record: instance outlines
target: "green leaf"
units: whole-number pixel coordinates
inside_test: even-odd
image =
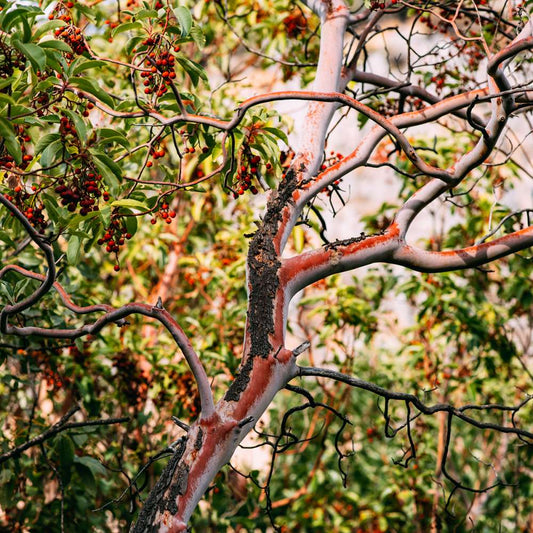
[[[200,65],[189,59],[181,55],[176,57],[177,60],[182,66],[188,75],[189,75],[194,86],[197,86],[200,78],[207,82],[207,76],[204,70]]]
[[[90,239],[91,237],[88,233],[81,231],[77,229],[85,222],[94,218],[99,217],[99,211],[93,211],[84,215],[78,214],[74,216],[70,216],[67,224],[67,228],[71,229],[71,234],[77,236],[82,239]]]
[[[51,133],[43,136],[39,140],[35,146],[35,155],[39,154],[48,146],[59,139],[61,139],[61,134],[57,133]]]
[[[58,139],[47,146],[43,151],[41,155],[40,161],[41,167],[48,167],[52,165],[55,161],[57,155],[63,148],[63,144],[61,139]]]
[[[46,66],[46,55],[43,49],[39,46],[35,44],[31,43],[23,43],[18,40],[14,39],[12,42],[13,46],[23,54],[30,62],[32,66],[35,71],[44,70]]]
[[[95,156],[94,161],[95,164],[102,175],[112,195],[116,195],[119,189],[119,181],[115,172],[117,167],[120,173],[120,167],[115,163],[108,157],[103,154],[92,152]],[[113,165],[114,171],[110,166],[111,163]]]
[[[9,95],[4,93],[0,93],[0,102],[3,102],[12,106],[16,104],[15,100]]]
[[[0,137],[3,141],[8,152],[14,159],[17,164],[20,164],[22,161],[22,153],[21,149],[20,144],[12,126],[9,121],[4,118],[0,117]]]
[[[22,6],[12,10],[5,9],[0,15],[0,26],[6,33],[11,29],[18,18],[22,16],[29,18],[32,14],[33,15],[43,14],[42,10],[33,6]]]
[[[12,86],[14,82],[17,79],[13,76],[10,76],[10,77],[3,79],[0,78],[0,89],[2,89],[9,86]]]
[[[70,119],[74,124],[74,125],[79,137],[82,141],[86,140],[87,136],[87,128],[85,122],[78,112],[73,111],[69,109],[63,109],[63,111]]]
[[[48,21],[39,26],[35,31],[32,38],[33,41],[38,41],[40,38],[42,36],[50,31],[66,25],[66,22],[57,19],[55,20]]]
[[[63,58],[60,52],[54,49],[44,48],[45,53],[47,57],[47,67],[57,72],[61,72],[64,71],[62,62]]]
[[[89,492],[94,493],[96,489],[96,484],[95,477],[93,473],[90,468],[79,462],[79,458],[75,458],[74,463],[77,472],[81,479],[84,489]]]
[[[5,484],[9,482],[13,476],[13,472],[9,469],[5,468],[0,471],[0,486]]]
[[[72,235],[69,239],[67,249],[67,259],[68,263],[72,265],[76,265],[79,263],[81,248],[81,239],[76,235]]]
[[[189,35],[192,25],[193,20],[190,12],[186,7],[180,6],[174,9],[174,13],[181,27],[182,37]]]
[[[89,469],[95,476],[99,476],[106,477],[107,475],[107,471],[105,467],[97,460],[92,457],[88,456],[84,456],[80,457],[75,457],[74,462],[83,465]]]
[[[264,127],[261,129],[272,134],[276,137],[283,141],[288,147],[289,143],[286,133],[281,130],[276,128],[270,127]]]
[[[50,76],[45,79],[46,80],[41,81],[35,85],[34,90],[34,92],[40,92],[45,91],[51,87],[55,85],[59,85],[59,79],[54,76]]]
[[[157,16],[157,11],[155,10],[142,9],[136,13],[135,16],[136,19],[139,20],[146,18],[156,18]]]
[[[74,460],[75,452],[74,444],[72,440],[67,435],[61,434],[55,439],[54,446],[55,450],[58,455],[62,469],[66,470],[70,468]]]
[[[122,24],[121,24],[115,28],[112,32],[113,37],[118,34],[124,32],[136,29],[142,29],[142,25],[140,22],[136,21],[134,22],[130,22]]]
[[[86,70],[94,68],[100,68],[106,65],[106,62],[101,60],[86,60],[76,65],[73,69],[72,73],[74,76]]]
[[[108,143],[116,143],[121,145],[128,150],[130,147],[130,143],[128,139],[122,133],[117,130],[112,129],[108,128],[102,128],[98,130],[99,142],[103,144]]]
[[[56,50],[69,53],[72,53],[72,48],[66,43],[62,41],[53,39],[48,40],[40,41],[39,46],[43,48],[47,48]]]
[[[131,38],[130,38],[127,43],[125,47],[125,52],[128,54],[132,54],[133,49],[134,49],[145,39],[141,36],[135,36]]]
[[[205,36],[203,32],[199,26],[193,26],[191,29],[190,34],[197,46],[201,49],[205,46],[206,42],[206,40]]]
[[[122,178],[122,169],[115,161],[105,154],[96,151],[92,151],[92,154],[97,158],[109,169],[110,169],[117,178]]]
[[[128,198],[117,200],[111,203],[111,207],[127,207],[143,211],[147,211],[147,206],[143,203],[139,201]]]
[[[107,92],[100,87],[97,83],[87,78],[75,77],[69,79],[69,84],[77,87],[86,92],[91,94],[97,98],[110,107],[114,107],[114,102]]]

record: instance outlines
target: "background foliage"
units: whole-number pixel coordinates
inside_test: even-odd
[[[261,200],[254,195],[264,186],[273,185],[286,164],[290,121],[283,121],[272,107],[248,113],[230,143],[235,161],[222,161],[222,135],[207,126],[176,124],[171,130],[135,113],[144,107],[169,117],[184,105],[188,111],[228,118],[254,84],[240,77],[249,74],[250,51],[261,50],[264,55],[255,66],[268,86],[270,72],[285,83],[298,76],[303,87],[312,80],[318,51],[318,22],[303,5],[284,2],[180,2],[179,6],[130,0],[118,10],[112,2],[0,2],[0,189],[50,238],[60,261],[60,282],[69,288],[79,306],[99,302],[117,305],[132,301],[156,302],[164,275],[171,277],[163,296],[166,308],[181,320],[220,392],[233,380],[239,360],[245,317],[244,264],[248,238]],[[42,432],[78,402],[88,419],[129,416],[128,423],[75,428],[59,434],[0,466],[0,523],[6,531],[56,531],[62,514],[66,530],[101,531],[125,530],[134,517],[139,493],[155,482],[162,462],[154,462],[128,487],[142,467],[180,435],[170,416],[191,421],[197,414],[198,402],[192,377],[170,338],[156,326],[132,317],[127,328],[106,328],[98,336],[69,343],[36,338],[3,338],[0,347],[0,401],[3,453]],[[263,510],[270,497],[274,520],[286,531],[427,531],[434,513],[446,531],[527,531],[533,515],[532,450],[519,441],[456,423],[447,469],[465,484],[480,489],[499,479],[511,485],[478,496],[458,490],[446,506],[451,489],[438,470],[445,425],[442,418],[418,418],[412,430],[418,455],[404,468],[394,462],[405,460],[409,444],[404,430],[388,440],[380,401],[364,391],[318,383],[310,387],[314,398],[346,414],[352,424],[342,427],[323,407],[296,412],[290,416],[290,430],[301,442],[287,442],[287,453],[277,456],[267,495],[253,483],[264,484],[269,468],[249,472],[249,480],[229,469],[220,474],[192,523],[196,531],[268,531],[270,519]],[[531,394],[531,262],[526,252],[504,260],[486,270],[426,276],[390,268],[370,269],[352,279],[334,277],[304,291],[291,322],[291,331],[297,338],[313,340],[315,349],[304,357],[318,358],[382,386],[415,393],[424,390],[433,401],[517,404],[524,392]],[[427,236],[427,249],[442,249],[473,241],[487,228],[487,220],[502,221],[510,209],[493,201],[494,186],[506,192],[522,174],[517,167],[509,179],[496,168],[480,174],[477,192],[461,191],[452,224]],[[25,239],[24,231],[4,209],[0,211],[0,256],[30,269],[43,271],[42,261]],[[23,323],[64,327],[77,321],[62,306],[57,294],[49,294],[39,306],[18,319]],[[10,271],[0,281],[2,302],[20,301],[36,283]],[[281,393],[259,431],[275,435],[286,410],[301,403],[299,395]],[[439,67],[419,74],[437,90],[454,90],[458,74]],[[365,222],[368,232],[379,230],[395,206],[386,204]],[[295,250],[317,238],[318,220],[311,219],[310,228],[294,234]],[[453,135],[439,140],[439,148],[465,149],[473,139]],[[344,490],[335,447],[354,452],[340,464],[348,476]],[[398,174],[396,179],[404,198],[414,189],[415,182]],[[399,405],[392,407],[391,426],[401,426],[406,411]],[[141,65],[146,71],[134,73],[103,57]],[[129,118],[114,119],[97,109],[95,98],[111,113],[132,113]],[[383,95],[369,99],[375,107],[391,105]],[[413,171],[399,155],[395,163],[401,171]],[[223,170],[210,181],[201,181],[219,166]],[[277,56],[279,69],[273,68],[269,56]],[[531,406],[520,413],[531,421]],[[518,21],[531,2],[515,13]]]

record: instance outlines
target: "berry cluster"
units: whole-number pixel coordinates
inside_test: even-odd
[[[145,86],[144,93],[148,95],[153,94],[159,97],[163,95],[167,92],[172,80],[176,78],[176,73],[174,69],[175,65],[175,59],[169,48],[154,51],[153,50],[147,54],[144,64],[149,71],[143,71],[140,76],[144,79],[143,84]],[[152,38],[147,38],[142,44],[150,47],[156,45],[156,41]],[[179,45],[172,50],[179,52]]]
[[[13,74],[14,69],[23,69],[25,65],[26,61],[25,57],[19,52],[4,42],[4,37],[0,37],[0,78],[7,78]]]
[[[290,38],[296,38],[305,34],[307,27],[307,20],[302,12],[298,11],[299,12],[292,13],[283,19],[283,23],[286,31]]]
[[[325,170],[329,167],[334,165],[341,161],[344,157],[341,153],[336,153],[333,149],[330,153],[329,157],[326,157],[320,168],[321,171]]]
[[[59,373],[51,369],[47,369],[42,370],[43,377],[48,387],[55,390],[61,389],[65,385],[65,381]]]
[[[383,10],[387,7],[385,2],[381,1],[375,1],[375,0],[370,3],[370,9],[375,11],[376,10]],[[397,4],[399,0],[391,0],[390,2],[392,6],[393,5]]]
[[[24,170],[29,164],[33,160],[33,156],[27,153],[28,148],[25,143],[31,142],[30,136],[26,134],[24,125],[15,125],[14,128],[18,138],[22,154],[22,161],[18,167]],[[0,146],[0,168],[10,169],[16,166],[13,156],[9,154],[5,146]]]
[[[65,3],[59,2],[51,13],[48,18],[51,20],[57,19],[66,23],[66,25],[55,30],[54,35],[62,40],[71,47],[73,53],[65,53],[67,59],[72,60],[75,55],[80,55],[87,51],[87,46],[81,29],[72,23],[72,18],[69,11],[75,4],[70,1]]]
[[[137,362],[135,361],[132,353],[126,350],[118,353],[113,357],[113,367],[117,369],[118,386],[120,391],[124,394],[127,399],[129,404],[137,407],[141,407],[147,399],[148,392],[151,381],[149,377],[144,375]]]
[[[50,101],[50,96],[49,92],[45,92],[43,91],[36,94],[32,100],[32,107],[37,110],[35,114],[40,117],[44,115],[44,110],[47,108]]]
[[[238,188],[233,193],[235,198],[249,190],[254,195],[258,193],[257,187],[252,182],[253,179],[257,179],[259,170],[258,167],[261,162],[261,157],[257,155],[253,155],[251,151],[245,146],[241,160],[241,164],[237,173],[237,184]]]
[[[55,192],[60,195],[62,205],[67,207],[68,211],[73,212],[80,206],[80,213],[83,217],[90,212],[99,210],[98,199],[102,196],[106,202],[109,198],[109,194],[105,191],[101,192],[101,184],[102,176],[89,164],[76,168],[69,184],[63,179],[59,179],[55,188]]]
[[[29,194],[22,185],[17,185],[13,190],[12,194],[4,194],[4,197],[15,205],[25,216],[32,225],[33,227],[42,232],[46,229],[46,221],[44,215],[44,207],[41,203],[37,203],[35,194]],[[33,193],[37,188],[36,186],[32,186]]]
[[[329,167],[334,165],[338,163],[343,159],[343,155],[332,150],[330,153],[330,156],[325,159],[320,168],[321,172],[325,170]],[[323,188],[321,192],[323,192],[330,196],[334,190],[337,190],[342,180],[340,179],[335,181],[329,185]]]
[[[164,220],[169,225],[176,216],[176,212],[170,209],[168,202],[163,202],[155,216],[151,220],[151,224],[156,224],[157,221],[156,216],[158,216]]]
[[[73,135],[73,136],[77,137],[77,132],[74,125],[67,116],[62,116],[60,119],[59,132],[62,136],[64,138],[69,134]]]
[[[96,242],[100,245],[104,246],[107,253],[117,256],[121,248],[125,243],[125,241],[132,238],[132,234],[128,232],[127,228],[121,219],[117,216],[114,216],[103,237]],[[114,270],[117,272],[121,269],[117,262],[114,266]]]
[[[184,153],[192,154],[196,152],[196,148],[195,148],[194,144],[196,140],[195,136],[195,132],[189,132],[183,129],[178,132],[182,138],[185,145]],[[203,146],[201,149],[202,153],[206,153],[210,151],[208,146]],[[184,104],[187,104],[188,101],[184,101]],[[187,142],[188,142],[190,146],[187,146]]]
[[[184,416],[189,415],[193,417],[197,416],[200,411],[200,399],[198,394],[195,380],[191,372],[181,373],[173,368],[164,371],[168,374],[169,382],[176,385],[176,390],[169,391],[165,388],[159,393],[158,402],[165,403],[169,401],[179,406]]]
[[[165,148],[160,146],[151,146],[150,149],[149,153],[151,157],[155,160],[162,158],[165,156],[166,152]],[[147,163],[147,167],[152,167],[153,165],[153,161],[149,160]]]

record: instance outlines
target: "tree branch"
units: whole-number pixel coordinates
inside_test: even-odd
[[[361,379],[346,375],[338,371],[313,367],[298,367],[293,377],[321,377],[335,380],[372,393],[389,400],[401,400],[410,403],[423,414],[430,415],[440,412],[446,412],[477,428],[494,430],[500,432],[513,434],[523,438],[531,439],[533,444],[533,432],[518,428],[514,425],[508,426],[479,421],[465,414],[468,410],[503,411],[515,413],[533,399],[533,395],[529,395],[516,406],[508,406],[495,404],[481,405],[472,405],[468,404],[460,407],[454,407],[453,405],[440,403],[432,405],[426,405],[416,396],[412,394],[392,391]]]
[[[70,429],[104,425],[109,425],[127,422],[131,419],[128,417],[110,418],[104,419],[90,420],[83,422],[76,422],[66,423],[74,414],[80,410],[80,406],[74,406],[55,424],[39,435],[16,447],[5,453],[0,455],[0,464],[10,459],[18,456],[28,449],[40,444],[53,437],[59,433]]]

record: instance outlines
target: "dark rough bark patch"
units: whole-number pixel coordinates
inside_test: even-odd
[[[279,284],[278,273],[281,264],[275,249],[274,243],[283,215],[283,209],[292,203],[292,196],[298,185],[295,171],[289,170],[277,190],[271,195],[267,204],[266,214],[257,231],[253,234],[248,255],[248,276],[250,287],[248,314],[248,327],[250,334],[251,344],[250,355],[243,364],[238,375],[224,396],[225,401],[238,401],[242,393],[246,388],[250,380],[250,376],[253,366],[254,357],[258,356],[266,358],[273,349],[268,336],[274,332],[274,301]]]
[[[297,181],[295,173],[289,170],[276,191],[270,197],[268,202],[265,216],[259,228],[252,239],[248,254],[249,283],[250,287],[248,314],[248,321],[251,338],[250,356],[260,356],[266,358],[273,348],[268,337],[274,332],[274,301],[279,284],[278,273],[281,263],[275,250],[274,241],[278,231],[284,208],[292,203],[292,195],[297,187]]]
[[[174,482],[170,489],[168,496],[163,503],[163,508],[169,511],[170,514],[175,515],[178,511],[177,503],[176,501],[178,496],[185,494],[188,484],[189,470],[189,466],[181,464],[177,468]]]
[[[189,466],[185,465],[179,465],[176,476],[176,482],[172,490],[176,492],[176,495],[183,495],[186,491],[188,482],[189,470]]]
[[[246,389],[246,387],[250,380],[250,374],[252,370],[253,366],[253,358],[249,357],[241,368],[239,373],[229,388],[224,397],[225,401],[238,401],[242,392]]]
[[[185,450],[186,443],[186,439],[183,439],[176,451],[171,457],[168,463],[153,489],[151,491],[143,507],[140,512],[137,520],[130,529],[130,533],[152,533],[156,532],[158,528],[153,525],[157,512],[163,510],[165,501],[164,494],[172,483],[172,479]]]
[[[361,242],[368,238],[383,235],[384,233],[383,231],[376,233],[367,235],[363,231],[360,236],[347,239],[339,240],[334,241],[323,246],[326,250],[335,249],[335,248],[347,246],[351,244]]]
[[[198,432],[198,434],[194,444],[194,448],[199,451],[201,447],[203,442],[203,438],[204,434],[203,435],[203,430],[200,428]]]

